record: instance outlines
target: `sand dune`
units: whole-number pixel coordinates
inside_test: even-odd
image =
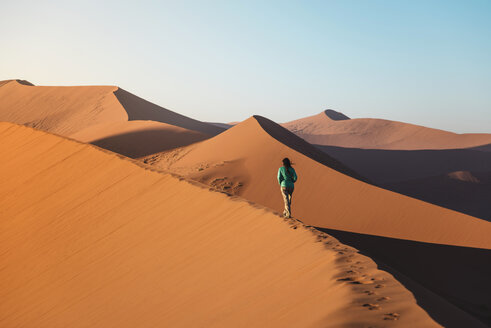
[[[431,149],[444,149],[467,148],[491,144],[491,134],[457,134],[449,132],[401,122],[378,119],[363,118],[357,119],[349,119],[342,113],[334,112],[345,117],[341,120],[328,110],[319,114],[282,124],[286,128],[313,144],[354,148],[406,150]]]
[[[146,162],[208,184],[217,188],[243,197],[277,210],[282,211],[282,200],[276,180],[276,173],[283,157],[291,157],[299,177],[293,197],[293,215],[308,224],[337,231],[350,232],[356,235],[383,238],[389,242],[376,244],[372,251],[388,260],[382,264],[388,268],[396,267],[405,257],[402,251],[397,256],[393,255],[390,244],[398,245],[402,242],[418,243],[429,249],[445,246],[472,250],[485,249],[489,257],[491,245],[491,223],[379,188],[338,172],[329,166],[333,163],[339,163],[282,127],[264,118],[255,116],[215,137],[193,145],[145,158]],[[426,284],[441,276],[448,275],[447,266],[428,268],[420,266],[402,272],[403,277],[419,282],[415,288],[412,283],[406,286],[421,299],[432,316],[449,327],[473,326],[471,323],[457,324],[447,317],[448,310],[442,310],[442,304],[451,303],[486,322],[488,313],[482,314],[479,309],[486,308],[486,300],[490,286],[487,273],[491,269],[488,261],[481,261],[465,269],[460,278],[465,286],[468,280],[477,283],[467,290],[456,280],[442,280],[437,284]],[[434,296],[438,301],[429,301]],[[344,173],[349,173],[344,167]]]
[[[426,242],[473,247],[491,248],[491,241],[488,237],[491,232],[491,223],[451,211],[385,190],[352,178],[331,168],[331,166],[348,174],[354,174],[330,157],[275,123],[262,117],[255,116],[215,137],[193,145],[145,158],[146,162],[212,185],[219,182],[228,183],[229,189],[250,200],[278,210],[282,209],[282,200],[276,180],[276,172],[281,163],[281,159],[286,156],[293,160],[300,176],[294,198],[294,215],[306,223],[321,227]]]
[[[5,121],[23,124],[47,131],[85,141],[96,142],[103,147],[131,157],[149,155],[148,151],[153,152],[169,149],[169,146],[182,146],[202,139],[206,136],[213,136],[221,132],[222,128],[186,117],[151,103],[128,92],[116,86],[84,86],[66,87],[34,86],[25,81],[13,80],[4,82],[0,89],[0,121]],[[146,123],[133,121],[155,121]]]
[[[321,150],[338,160],[367,178],[379,184],[395,183],[396,182],[448,174],[458,171],[484,172],[491,168],[491,153],[468,149],[421,150],[391,150],[369,149],[348,148],[329,146],[316,146]]]
[[[1,251],[0,266],[0,327],[157,327],[355,327],[376,326],[399,327],[434,327],[438,326],[415,302],[413,296],[388,274],[377,269],[372,261],[326,235],[315,231],[293,220],[284,221],[269,210],[156,171],[114,154],[24,126],[0,122],[0,165]],[[468,318],[457,310],[447,306],[448,316],[458,323],[469,323]]]
[[[491,207],[489,203],[489,190],[486,183],[479,184],[465,183],[454,179],[466,180],[472,178],[463,172],[474,172],[479,175],[491,169],[491,153],[468,149],[420,150],[388,150],[347,148],[328,146],[317,146],[322,150],[345,164],[385,189],[391,190],[441,206],[487,220],[491,220]]]
[[[491,222],[491,172],[480,172],[459,171],[448,174],[383,184],[384,188],[391,190],[447,208],[474,216]]]
[[[76,140],[86,143],[91,143],[100,147],[132,158],[136,158],[163,151],[188,145],[203,140],[207,139],[211,136],[202,133],[182,128],[168,124],[152,121],[125,121],[93,125],[69,136]]]
[[[214,122],[208,122],[206,123],[210,124],[220,127],[224,129],[228,129],[235,125],[235,124],[226,123]]]

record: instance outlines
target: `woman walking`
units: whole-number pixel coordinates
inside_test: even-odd
[[[291,218],[291,210],[292,194],[294,190],[294,184],[297,180],[297,176],[295,171],[291,165],[289,158],[283,158],[283,166],[279,168],[277,176],[278,182],[280,184],[281,192],[283,197],[285,210],[284,208],[283,216],[286,218]]]

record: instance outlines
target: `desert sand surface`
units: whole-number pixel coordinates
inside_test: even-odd
[[[148,155],[147,150],[151,152],[168,149],[172,146],[183,146],[204,138],[216,135],[225,129],[192,119],[158,106],[115,86],[76,86],[70,87],[48,86],[34,86],[27,81],[11,80],[0,83],[0,121],[6,121],[26,125],[57,134],[95,143],[110,150],[132,157]],[[138,121],[149,121],[144,123]],[[130,143],[126,141],[132,139]],[[152,146],[147,145],[151,142]]]
[[[141,163],[101,149],[28,127],[0,122],[0,172],[2,179],[0,186],[1,229],[0,248],[0,327],[13,327],[248,327],[439,327],[417,304],[413,296],[389,274],[376,268],[374,262],[333,238],[293,219],[285,220],[266,208],[150,168]],[[449,304],[440,304],[451,320],[460,326],[479,327],[479,323]]]
[[[317,115],[290,122],[283,125],[317,147],[374,183],[384,188],[483,219],[489,220],[491,216],[488,187],[485,183],[472,184],[468,183],[457,183],[449,179],[447,175],[461,171],[476,172],[485,174],[491,167],[491,153],[488,148],[491,144],[491,134],[458,134],[400,122],[375,119],[351,119],[343,114],[328,110]]]
[[[491,167],[491,153],[469,149],[418,150],[391,150],[347,148],[330,146],[316,146],[321,150],[353,169],[370,180],[380,184],[394,183],[396,182],[435,176],[452,174],[452,172],[464,171],[473,172],[487,172]]]
[[[70,135],[70,138],[86,143],[90,143],[100,147],[123,155],[132,158],[136,158],[163,151],[184,146],[210,138],[209,135],[168,124],[154,121],[136,121],[128,121],[108,123],[93,125],[76,133]]]
[[[259,116],[254,116],[213,138],[182,148],[146,157],[145,162],[210,185],[218,189],[238,195],[279,211],[284,207],[276,179],[276,173],[283,157],[290,157],[299,176],[293,196],[293,216],[305,223],[334,232],[378,238],[384,241],[373,246],[372,253],[384,260],[379,263],[397,274],[417,283],[418,287],[409,284],[418,299],[419,304],[426,302],[428,294],[434,294],[442,303],[449,302],[484,321],[488,320],[489,310],[479,310],[487,307],[488,297],[491,287],[488,277],[490,271],[491,223],[380,188],[349,176],[350,171],[318,149],[272,121]],[[420,255],[438,253],[443,249],[444,257],[431,259],[436,263],[430,268],[418,265],[417,260]],[[446,326],[455,327],[435,305],[425,303],[425,309]],[[402,244],[418,245],[414,248],[399,247],[400,252],[392,256],[391,246]],[[463,274],[460,264],[461,256],[464,260],[475,259],[474,266],[466,267]],[[416,262],[410,269],[400,265],[409,256]],[[363,243],[358,245],[363,253],[373,244]],[[330,164],[340,165],[331,169]],[[460,253],[449,250],[459,249]],[[451,278],[442,280],[442,276]],[[442,260],[445,265],[440,266]]]
[[[391,190],[441,206],[487,220],[491,220],[491,207],[489,203],[489,187],[486,176],[491,167],[491,152],[482,151],[471,149],[414,150],[391,150],[348,148],[329,146],[316,146],[320,149],[343,163],[383,188]],[[468,174],[484,175],[481,181],[466,180],[464,175],[460,178],[455,174],[459,172],[469,172]]]
[[[366,118],[350,119],[343,114],[332,110],[327,110],[316,115],[296,120],[281,125],[312,144],[343,147],[369,149],[415,150],[428,149],[456,149],[483,146],[491,144],[491,133],[471,134],[458,134],[450,132],[401,122],[379,119]]]
[[[448,174],[385,184],[383,187],[387,189],[447,208],[474,216],[491,222],[491,171],[487,172],[456,171]]]
[[[491,232],[491,223],[397,194],[355,179],[356,173],[344,167],[340,163],[272,121],[260,116],[254,116],[213,138],[185,147],[146,157],[145,162],[176,173],[232,192],[258,203],[277,210],[282,209],[283,203],[276,178],[276,173],[283,157],[290,157],[301,175],[297,184],[299,192],[294,193],[295,202],[294,215],[308,224],[320,227],[426,242],[472,247],[491,248],[491,241],[488,237]]]

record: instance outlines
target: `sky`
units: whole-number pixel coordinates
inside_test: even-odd
[[[491,133],[491,0],[435,1],[360,0],[320,1],[94,1],[90,0],[64,1],[8,1],[0,0],[0,79],[25,79],[37,85],[115,85],[161,106],[202,121],[227,122],[243,120],[256,113],[280,123],[316,114],[325,109],[334,109],[354,118],[374,117],[407,122],[460,133],[469,132]]]

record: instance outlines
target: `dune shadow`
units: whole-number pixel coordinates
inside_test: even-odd
[[[207,139],[207,136],[200,134],[156,129],[148,129],[119,134],[99,139],[90,143],[97,146],[120,154],[132,158],[137,158],[146,156],[171,149],[185,146]]]
[[[477,179],[477,182],[469,181],[463,181],[451,178],[447,175],[404,181],[396,183],[382,185],[383,188],[450,209],[479,218],[484,220],[491,221],[491,171],[489,172],[472,172],[472,177]]]
[[[379,184],[383,184],[434,176],[442,175],[457,171],[472,171],[485,172],[490,170],[491,166],[491,153],[470,149],[421,150],[390,150],[347,148],[332,146],[328,146],[316,145],[319,149],[335,158],[367,178]]]
[[[334,157],[311,144],[296,135],[287,129],[268,119],[257,115],[253,116],[266,133],[281,143],[294,150],[322,164],[349,176],[368,183],[372,183],[368,179],[354,169],[346,166],[340,161],[334,158]]]
[[[428,290],[444,299],[487,325],[491,325],[491,250],[426,243],[342,231],[322,228],[316,228],[333,236],[343,243],[356,248],[360,253],[373,259],[379,267],[390,273],[408,289],[413,293],[419,305],[428,312],[431,317],[445,327],[463,327],[462,323],[453,319],[435,303],[424,289]],[[417,286],[409,281],[415,282],[420,286]]]
[[[116,97],[128,114],[128,120],[150,120],[164,123],[199,132],[214,136],[224,131],[225,129],[221,127],[196,120],[177,113],[159,106],[119,88],[114,93]]]
[[[385,150],[348,148],[316,145],[317,148],[330,155],[381,187],[404,195],[486,220],[491,221],[491,153],[472,149],[422,150]],[[448,174],[457,171],[468,171],[477,178],[480,182],[463,181],[449,177]]]
[[[340,112],[330,109],[328,109],[324,111],[324,113],[325,115],[332,120],[337,121],[346,120],[350,120],[350,118],[344,114]]]
[[[470,148],[469,149],[481,151],[486,152],[491,152],[491,142],[490,144],[484,145],[479,146]]]

